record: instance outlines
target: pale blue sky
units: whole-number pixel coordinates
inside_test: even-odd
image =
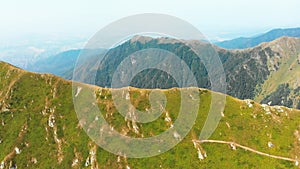
[[[249,35],[266,31],[272,28],[285,27],[300,27],[300,0],[283,0],[278,1],[274,0],[182,0],[112,0],[105,1],[97,0],[24,0],[0,0],[0,37],[3,36],[9,37],[13,35],[17,36],[30,33],[48,34],[57,33],[76,35],[85,35],[90,36],[104,26],[116,20],[126,16],[142,13],[161,13],[175,16],[185,20],[196,26],[198,29],[211,38],[225,38],[230,36]]]

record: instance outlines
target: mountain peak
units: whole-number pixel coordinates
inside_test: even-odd
[[[288,44],[289,43],[295,43],[299,42],[300,38],[296,37],[282,36],[284,37],[281,37],[270,42],[266,42],[262,43],[262,45],[279,44],[284,43]]]
[[[144,44],[145,43],[150,41],[154,39],[155,38],[150,37],[150,36],[136,35],[134,36],[130,39],[131,44],[132,43],[139,42]]]
[[[130,40],[131,43],[138,42],[142,43],[143,44],[144,44],[151,41],[156,40],[158,44],[171,44],[178,43],[184,40],[179,40],[174,38],[168,37],[155,37],[140,35],[135,35],[137,36],[133,36]]]
[[[135,35],[137,36],[133,36],[130,40],[130,43],[133,43],[138,42],[143,44],[147,43],[151,41],[156,41],[157,44],[175,44],[180,43],[193,46],[193,47],[210,44],[206,39],[198,39],[200,40],[192,39],[180,39],[169,37],[153,37],[141,35]],[[211,45],[213,46],[217,48],[215,45]]]

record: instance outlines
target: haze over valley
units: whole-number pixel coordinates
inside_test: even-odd
[[[22,2],[13,0],[0,3],[0,118],[0,169],[34,168],[39,169],[80,169],[84,168],[97,169],[153,169],[244,168],[300,168],[300,32],[299,15],[300,0],[277,1],[220,1],[216,0],[206,1],[189,0],[185,1],[139,1],[135,0],[123,1],[43,1],[30,0]]]

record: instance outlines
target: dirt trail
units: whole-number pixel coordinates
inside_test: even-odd
[[[18,146],[23,140],[24,138],[25,133],[26,135],[27,129],[27,123],[25,123],[22,127],[20,133],[19,131],[18,138],[17,137],[16,142],[14,148]],[[7,155],[6,155],[2,161],[3,162],[5,163],[10,160],[13,159],[16,154],[16,150],[14,149]]]
[[[4,94],[3,98],[0,98],[0,101],[4,101],[3,100],[8,98],[9,94],[11,91],[11,89],[15,84],[22,76],[24,73],[25,72],[20,72],[16,78],[12,80],[11,81],[6,90],[7,91],[5,95]]]
[[[241,148],[245,150],[250,151],[257,154],[273,158],[282,160],[289,161],[297,163],[300,161],[298,159],[294,159],[286,157],[279,156],[273,155],[267,153],[261,152],[246,146],[244,146],[234,142],[218,140],[192,140],[199,143],[212,143],[227,144],[231,146],[233,146]]]

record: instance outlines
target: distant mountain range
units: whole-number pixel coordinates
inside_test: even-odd
[[[284,36],[295,37],[300,37],[300,28],[290,28],[288,29],[275,29],[263,34],[257,36],[251,37],[245,38],[247,37],[241,37],[236,39],[225,41],[215,43],[217,46],[228,49],[241,49],[250,48],[258,45],[264,42],[270,42],[276,39]]]
[[[220,122],[212,136],[207,140],[197,140],[209,112],[212,92],[206,89],[195,88],[183,89],[176,88],[165,90],[159,90],[166,95],[168,103],[160,117],[151,123],[140,123],[129,120],[120,115],[113,101],[112,94],[113,89],[107,89],[95,86],[90,86],[86,84],[78,84],[72,90],[72,82],[63,79],[49,74],[38,74],[25,71],[0,61],[0,169],[23,168],[94,168],[124,168],[128,169],[143,168],[155,169],[160,168],[180,168],[184,169],[197,168],[261,168],[262,166],[270,168],[297,168],[299,164],[300,148],[300,131],[299,127],[300,117],[300,111],[279,106],[260,105],[250,100],[239,100],[227,95],[225,110],[216,115],[221,118]],[[89,133],[98,133],[101,140],[101,131],[116,131],[127,137],[134,138],[148,138],[158,135],[167,130],[172,130],[172,124],[177,121],[179,116],[177,110],[181,109],[180,104],[180,92],[186,90],[199,91],[200,105],[197,118],[191,130],[178,145],[166,152],[150,158],[128,158],[124,155],[116,155],[106,151],[89,138],[83,128]],[[102,110],[98,115],[92,118],[89,112],[79,121],[74,109],[72,93],[76,93],[75,98],[85,98],[87,89],[95,92],[96,105]],[[140,110],[146,110],[151,106],[148,101],[151,90],[139,89],[130,87],[129,91],[133,106]],[[97,121],[102,116],[110,126],[99,130]],[[135,116],[132,110],[128,110],[129,114]],[[174,139],[180,137],[174,132]],[[124,142],[116,144],[118,146]],[[120,91],[124,89],[116,89]]]
[[[66,72],[67,71],[74,67],[81,50],[68,50],[70,51],[66,51],[53,56],[48,57],[44,59],[41,59],[34,63],[35,64],[30,64],[27,69],[27,70],[35,72],[44,73],[50,73],[60,76],[64,75]]]
[[[264,103],[268,103],[272,105],[282,105],[296,108],[300,108],[299,94],[300,72],[300,38],[283,37],[269,43],[264,43],[256,47],[243,50],[227,50],[214,46],[214,48],[217,52],[223,65],[226,76],[227,84],[227,94],[242,99],[254,99],[259,102]],[[113,74],[117,68],[125,58],[131,54],[141,50],[155,48],[162,49],[173,53],[180,57],[189,67],[193,73],[197,81],[198,87],[210,89],[211,85],[207,70],[200,59],[182,42],[166,38],[156,38],[142,37],[136,38],[135,36],[134,40],[130,40],[115,48],[109,50],[97,69],[95,66],[95,60],[82,65],[82,67],[94,67],[93,71],[97,71],[96,78],[96,85],[106,87],[110,87],[111,85]],[[173,77],[162,71],[155,69],[147,69],[136,75],[131,81],[130,86],[141,88],[167,88],[178,87],[178,85]],[[83,81],[88,83],[91,78],[88,73]],[[285,92],[281,92],[282,85],[286,86]],[[128,74],[125,69],[123,74]],[[178,73],[182,73],[180,70]]]
[[[28,66],[27,70],[34,72],[41,73],[50,73],[60,77],[71,76],[73,69],[77,62],[77,60],[81,53],[85,52],[86,60],[90,60],[92,56],[93,57],[97,57],[95,55],[105,51],[104,49],[96,49],[98,50],[90,49],[79,49],[77,50],[71,50],[65,51],[49,57],[40,59],[38,61],[34,62]]]
[[[252,48],[237,50],[227,50],[217,46],[213,46],[219,55],[225,71],[227,82],[227,94],[242,99],[253,99],[258,102],[273,105],[282,105],[300,109],[300,90],[299,86],[300,80],[300,71],[299,67],[300,61],[299,46],[300,42],[298,38],[288,37],[280,37],[284,35],[296,36],[300,35],[300,28],[292,29],[277,29],[253,38],[246,38],[252,44],[258,43],[261,44]],[[156,48],[172,52],[180,57],[187,64],[194,74],[198,83],[198,87],[210,89],[210,81],[206,70],[201,60],[181,42],[170,38],[153,38],[140,36],[132,39],[114,48],[107,51],[103,49],[98,51],[91,51],[85,61],[80,61],[78,70],[83,70],[87,67],[92,67],[95,75],[97,75],[96,80],[96,85],[104,87],[111,86],[112,75],[119,65],[126,57],[135,52],[143,49]],[[72,79],[73,69],[80,50],[67,51],[40,61],[31,66],[29,70],[42,73],[51,73],[68,79]],[[154,69],[150,69],[139,73],[132,81],[130,85],[139,88],[170,88],[179,86],[173,78],[173,77],[164,72]],[[107,52],[99,67],[94,65],[99,60],[98,55]],[[88,82],[88,79],[92,79],[91,74],[87,74],[83,81]],[[272,41],[267,43],[260,43],[263,41]]]
[[[0,46],[0,60],[14,65],[24,69],[28,70],[31,65],[40,60],[42,60],[55,55],[58,53],[68,50],[73,49],[81,48],[86,40],[85,38],[77,37],[71,37],[67,35],[63,37],[61,36],[57,36],[52,34],[48,35],[42,35],[37,33],[33,33],[27,35],[14,37],[1,39]]]

